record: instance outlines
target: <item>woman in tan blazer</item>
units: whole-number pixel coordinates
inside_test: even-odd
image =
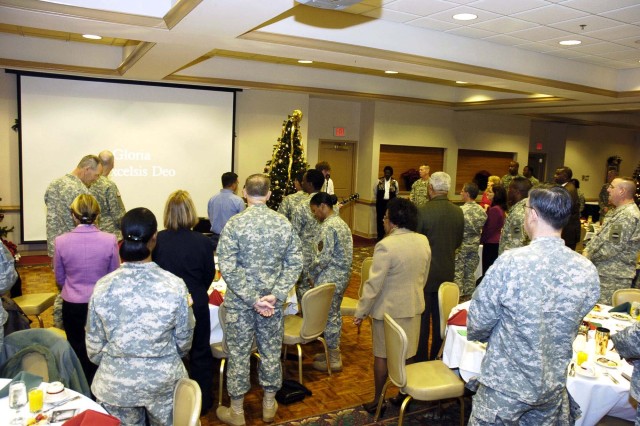
[[[428,240],[424,235],[414,232],[417,226],[417,207],[407,199],[395,198],[389,202],[383,219],[386,236],[375,246],[369,278],[364,284],[362,294],[357,306],[354,323],[359,325],[367,315],[373,318],[372,324],[374,367],[375,397],[371,403],[364,404],[365,409],[370,413],[375,412],[377,402],[387,378],[387,366],[384,333],[384,314],[388,313],[404,330],[408,339],[407,359],[413,357],[417,350],[420,328],[420,319],[425,306],[423,289],[425,285],[431,260],[431,250]]]

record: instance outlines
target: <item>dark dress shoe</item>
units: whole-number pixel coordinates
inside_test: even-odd
[[[395,406],[401,406],[403,402],[407,396],[408,395],[400,392],[396,395],[397,396],[388,399],[389,402]]]
[[[373,401],[368,403],[363,404],[363,408],[371,415],[375,415],[377,409],[378,403],[377,401]],[[383,403],[383,404],[381,408],[380,417],[383,417],[387,408],[386,403]]]

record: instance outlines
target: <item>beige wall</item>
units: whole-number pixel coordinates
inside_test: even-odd
[[[346,127],[346,140],[357,140],[356,190],[362,197],[355,210],[354,233],[366,236],[375,236],[375,208],[365,201],[373,200],[372,190],[377,177],[379,146],[385,144],[440,147],[446,150],[444,171],[455,177],[458,149],[474,149],[512,152],[521,163],[526,162],[530,142],[534,139],[530,119],[515,116],[456,111],[420,105],[374,101],[351,101],[315,98],[305,94],[254,90],[247,90],[237,95],[235,169],[242,181],[251,174],[262,171],[282,131],[282,123],[294,109],[302,109],[304,116],[301,125],[302,138],[308,161],[313,165],[317,160],[318,139],[333,138],[333,127]],[[623,156],[623,173],[630,175],[640,158],[640,138],[637,132],[612,128],[577,126],[567,127],[566,150],[557,132],[540,127],[537,133],[555,135],[547,155],[557,157],[560,150],[563,159],[579,175],[590,174],[590,181],[585,186],[587,196],[597,195],[606,158],[613,154]],[[17,114],[15,75],[0,72],[0,188],[1,206],[19,206],[18,135],[10,129]],[[14,242],[19,240],[19,213],[7,211],[3,225],[16,226],[16,231],[9,236]],[[212,182],[212,194],[219,188],[219,182]]]

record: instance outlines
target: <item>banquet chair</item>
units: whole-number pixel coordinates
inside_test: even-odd
[[[363,285],[367,281],[369,274],[370,269],[373,259],[372,257],[368,257],[363,260],[361,268],[361,279],[359,288],[358,293],[358,299],[351,298],[344,296],[340,308],[340,312],[342,316],[355,316],[356,309],[359,299],[362,295]],[[357,333],[360,334],[361,322],[357,327]]]
[[[329,311],[336,285],[332,283],[327,283],[315,287],[304,294],[301,301],[302,312],[304,312],[304,318],[297,315],[286,315],[284,319],[284,337],[283,341],[284,349],[284,360],[286,360],[287,350],[287,345],[296,345],[298,353],[299,382],[303,384],[302,367],[302,350],[300,345],[304,344],[317,340],[321,341],[324,347],[326,361],[328,374],[331,375],[331,371],[327,346],[325,340],[321,336],[325,329]]]
[[[34,315],[38,320],[40,328],[44,328],[43,321],[40,316],[44,311],[53,306],[55,300],[57,295],[56,293],[37,293],[33,294],[26,294],[13,298],[13,300],[23,311],[27,315]]]
[[[219,398],[218,405],[222,405],[224,379],[224,372],[229,353],[226,341],[226,308],[223,302],[219,307],[218,314],[219,322],[223,332],[222,341],[214,343],[210,345],[213,357],[220,360],[219,381],[219,388],[218,392]],[[257,345],[254,337],[254,340],[251,349],[251,354],[259,360],[260,358],[257,349]]]
[[[173,413],[173,426],[196,426],[200,425],[199,419],[201,410],[202,398],[201,390],[197,382],[187,378],[183,378],[178,381],[174,390]]]
[[[640,302],[640,289],[632,288],[627,288],[623,289],[619,289],[614,292],[612,296],[612,305],[614,307],[626,302],[632,303],[633,302]]]
[[[443,282],[438,289],[438,299],[440,323],[440,333],[442,340],[442,344],[437,355],[436,359],[441,359],[442,357],[445,342],[447,321],[453,308],[459,304],[459,294],[460,294],[458,285],[452,282]]]
[[[385,344],[387,355],[387,365],[389,378],[385,384],[379,397],[374,422],[378,421],[384,401],[387,388],[391,384],[397,386],[406,396],[401,405],[397,426],[402,426],[405,410],[412,399],[423,401],[440,401],[445,399],[458,398],[460,405],[460,426],[464,426],[464,382],[440,360],[421,362],[406,365],[406,359],[408,344],[406,333],[389,315],[384,313]]]

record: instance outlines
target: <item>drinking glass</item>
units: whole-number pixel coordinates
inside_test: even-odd
[[[35,387],[30,389],[28,393],[29,405],[30,411],[33,413],[37,413],[42,410],[43,406],[43,390],[39,388]]]
[[[607,351],[609,339],[610,331],[609,329],[603,327],[599,327],[596,329],[595,340],[595,353],[598,355],[605,355]]]
[[[10,425],[24,425],[24,420],[21,411],[26,406],[27,402],[27,396],[26,387],[24,381],[15,381],[10,384],[9,393],[9,408],[15,410],[15,415]]]
[[[585,362],[588,360],[588,353],[587,353],[583,351],[579,351],[577,354],[577,362],[578,366],[580,366]]]

